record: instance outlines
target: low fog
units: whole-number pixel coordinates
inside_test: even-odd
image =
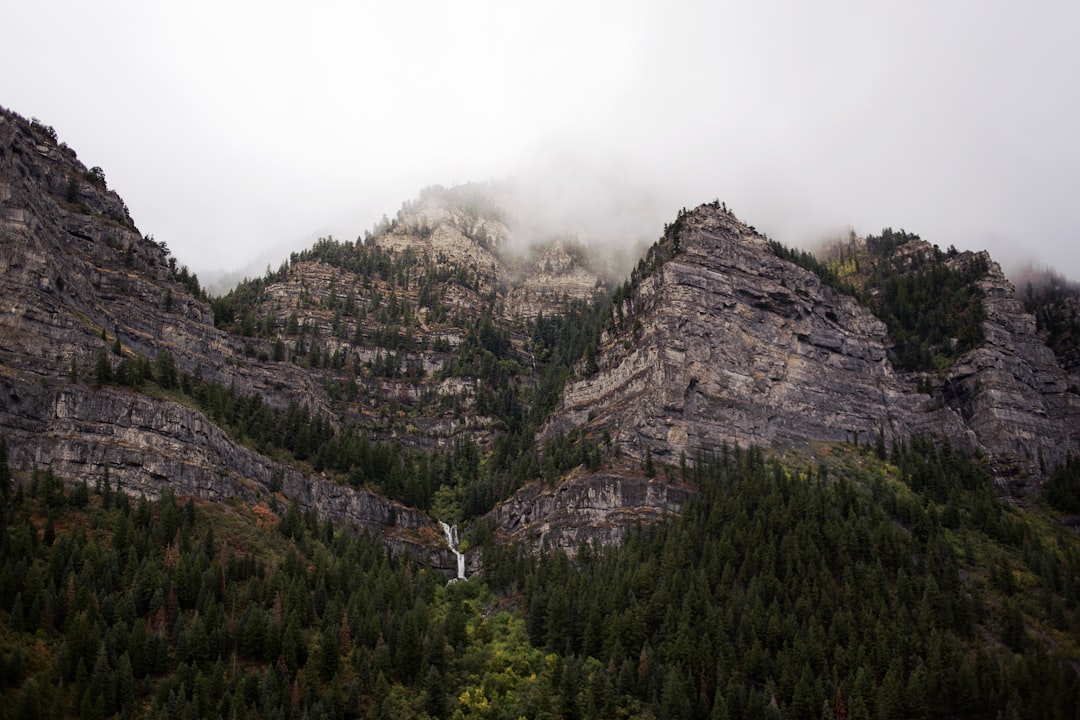
[[[1073,87],[1080,72],[1080,4],[1055,0],[880,4],[770,0],[752,3],[624,2],[517,4],[416,2],[303,6],[281,3],[94,4],[62,0],[50,4],[19,3],[7,9],[0,61],[9,71],[0,78],[0,104],[48,124],[124,197],[141,231],[163,241],[199,275],[247,267],[258,273],[323,235],[353,240],[428,186],[497,181],[521,186],[537,207],[518,217],[522,239],[562,231],[625,253],[657,238],[680,209],[720,198],[744,221],[788,245],[810,247],[831,236],[903,227],[944,248],[987,249],[1005,266],[1044,265],[1080,279],[1080,207],[1072,196],[1080,184],[1080,96]]]

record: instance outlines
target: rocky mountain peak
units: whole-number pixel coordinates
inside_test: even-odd
[[[852,291],[841,292],[817,274],[778,256],[768,241],[714,202],[680,214],[637,267],[632,280],[617,295],[594,369],[568,384],[561,404],[545,430],[549,433],[578,427],[612,436],[627,456],[642,457],[646,451],[669,462],[728,444],[784,446],[819,440],[868,440],[881,434],[893,442],[917,433],[937,433],[970,450],[988,454],[1003,480],[1015,489],[1030,489],[1042,463],[1062,462],[1066,450],[1080,448],[1077,380],[1060,367],[1035,332],[1034,317],[1024,312],[1001,268],[984,253],[945,253],[915,237],[903,237],[891,247],[892,273],[919,270],[932,259],[946,268],[973,269],[971,297],[980,297],[982,341],[935,373],[908,371],[895,366],[897,340],[890,326]]]
[[[356,242],[326,238],[224,296],[210,299],[164,245],[140,234],[100,170],[87,168],[45,128],[0,112],[0,422],[16,472],[46,467],[75,483],[108,472],[126,492],[153,495],[168,485],[179,493],[250,502],[289,498],[323,515],[385,533],[388,544],[417,548],[422,537],[440,538],[434,519],[465,520],[487,514],[507,538],[538,538],[569,550],[587,539],[617,542],[629,524],[677,512],[693,489],[644,470],[651,463],[676,468],[728,445],[786,448],[820,441],[901,442],[917,433],[938,433],[963,450],[985,453],[1008,491],[1030,491],[1042,471],[1080,448],[1080,381],[1045,341],[1051,317],[1023,305],[998,265],[984,253],[945,251],[903,232],[852,239],[822,261],[781,248],[716,202],[681,211],[622,283],[609,290],[610,273],[586,242],[568,233],[519,233],[500,196],[485,185],[429,189]],[[937,310],[924,302],[928,278],[953,304]],[[452,554],[441,548],[430,562],[453,567]],[[937,322],[958,307],[959,322]]]

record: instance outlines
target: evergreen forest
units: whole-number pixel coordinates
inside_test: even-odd
[[[779,242],[768,241],[775,255],[816,273],[823,283],[842,293],[855,296],[886,324],[892,343],[892,361],[899,370],[915,372],[943,371],[960,355],[983,345],[982,323],[986,320],[982,294],[977,282],[989,272],[986,261],[980,254],[962,258],[954,247],[943,253],[937,246],[924,245],[917,234],[885,228],[880,234],[867,236],[863,243],[839,243],[827,250],[822,260],[807,251],[788,248]]]
[[[642,401],[618,356],[648,342],[642,366],[667,349],[659,328],[695,302],[654,313],[666,262],[701,249],[684,231],[698,220],[684,208],[620,284],[599,273],[550,273],[588,268],[588,255],[570,239],[544,267],[500,251],[502,214],[481,191],[433,188],[354,242],[326,238],[216,298],[150,236],[125,244],[57,223],[58,244],[24,243],[35,256],[7,264],[25,278],[53,248],[63,248],[64,272],[36,277],[12,332],[21,347],[2,367],[6,425],[0,436],[0,719],[272,719],[799,720],[1080,718],[1080,458],[1068,455],[1055,467],[1032,451],[1021,468],[1032,494],[1003,498],[989,458],[958,452],[941,436],[877,437],[767,449],[722,445],[688,458],[695,444],[666,441],[680,460],[649,445],[641,428],[618,427],[588,406],[559,415],[568,380],[627,381],[608,407]],[[937,249],[910,233],[888,229],[814,255],[769,241],[771,251],[866,306],[885,325],[889,365],[925,394],[927,406],[947,412],[941,382],[961,356],[985,344],[988,255]],[[57,389],[79,398],[159,400],[209,424],[268,461],[258,477],[228,478],[251,494],[218,502],[181,494],[165,470],[141,486],[161,488],[158,498],[133,495],[114,480],[146,465],[133,459],[157,425],[117,433],[103,455],[89,425],[115,422],[119,403],[60,418]],[[620,544],[551,548],[538,539],[557,511],[511,530],[491,512],[519,490],[558,493],[564,480],[608,475],[687,496],[679,514],[637,515],[631,503],[615,502],[603,522]],[[1068,406],[1080,360],[1080,289],[1052,278],[1027,287],[1023,303],[1066,377],[1056,398]],[[390,517],[379,535],[332,523],[281,490],[291,470],[334,492],[371,491]],[[470,577],[452,579],[399,547],[446,548],[433,523],[400,524],[397,503],[458,527]],[[66,212],[135,232],[123,201],[95,218],[104,172],[85,168],[62,185]],[[56,143],[55,130],[34,125],[39,140]],[[60,477],[58,467],[89,468],[82,477]],[[61,452],[85,457],[49,468]]]
[[[581,546],[572,560],[562,551],[534,553],[499,542],[483,519],[471,523],[468,540],[483,556],[483,572],[455,583],[406,556],[389,556],[380,539],[330,525],[278,495],[272,505],[214,504],[165,492],[160,499],[130,498],[112,488],[107,472],[93,483],[66,483],[46,470],[13,477],[1,458],[3,514],[0,536],[0,682],[3,717],[474,718],[1074,718],[1080,703],[1077,584],[1080,575],[1080,537],[1057,524],[1055,511],[1039,503],[1023,509],[997,499],[985,462],[953,452],[946,443],[917,437],[905,444],[831,445],[778,457],[753,448],[726,447],[674,469],[698,494],[679,517],[633,531],[622,547]]]

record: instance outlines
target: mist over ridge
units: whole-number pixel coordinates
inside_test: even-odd
[[[1021,248],[992,235],[983,246],[965,245],[963,238],[931,236],[901,218],[880,227],[860,227],[842,220],[825,221],[819,212],[804,216],[789,211],[792,199],[782,200],[768,203],[763,188],[750,192],[746,210],[720,195],[696,198],[690,188],[663,187],[642,167],[609,155],[601,162],[585,153],[556,152],[528,164],[519,172],[485,180],[426,185],[399,202],[396,213],[389,204],[379,218],[352,233],[322,233],[266,250],[237,270],[201,269],[198,260],[189,263],[213,293],[225,293],[245,278],[258,277],[324,236],[361,242],[385,232],[391,219],[414,224],[421,218],[436,224],[450,205],[502,223],[504,229],[497,238],[498,253],[508,261],[526,260],[555,241],[585,251],[582,260],[609,283],[622,283],[650,245],[662,236],[665,227],[682,210],[719,199],[747,225],[773,240],[824,258],[837,244],[879,233],[886,227],[908,228],[932,245],[975,251],[987,250],[1019,288],[1035,276],[1039,285],[1047,273],[1058,276],[1057,282],[1076,282],[1066,272],[1046,265],[1031,248]],[[809,216],[818,219],[801,225]]]

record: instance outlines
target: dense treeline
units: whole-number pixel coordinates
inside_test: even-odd
[[[37,472],[6,499],[0,543],[0,714],[9,718],[200,717],[448,717],[448,704],[469,691],[478,699],[484,691],[472,685],[498,676],[490,656],[514,638],[513,661],[550,674],[549,661],[528,648],[521,621],[502,614],[481,614],[493,601],[478,599],[482,586],[444,587],[445,579],[404,559],[389,558],[379,539],[339,532],[292,504],[277,517],[266,508],[222,508],[173,497],[166,489],[159,502],[133,501],[110,488],[107,473],[92,492],[83,484],[67,490],[57,477]]]
[[[887,325],[895,345],[896,363],[899,368],[912,371],[942,370],[957,357],[982,345],[984,338],[982,327],[985,317],[982,292],[976,283],[989,271],[983,256],[975,255],[965,266],[957,268],[946,263],[946,255],[935,246],[932,253],[918,253],[906,258],[895,258],[891,252],[913,237],[886,229],[881,236],[868,236],[867,244],[873,263],[866,290],[871,295],[870,306]]]
[[[527,326],[529,354],[533,361],[535,384],[527,384],[508,377],[498,378],[479,396],[478,403],[500,421],[504,431],[494,442],[490,455],[484,464],[485,471],[473,493],[492,498],[487,510],[498,500],[504,499],[528,481],[541,477],[551,480],[577,464],[574,460],[579,456],[569,449],[585,442],[579,437],[560,437],[539,448],[535,440],[537,430],[558,403],[567,380],[574,375],[580,363],[584,363],[584,372],[594,371],[598,341],[604,318],[610,313],[610,299],[600,292],[591,302],[577,301],[568,302],[562,314],[548,316],[540,315]],[[493,394],[485,399],[487,390]]]
[[[1012,717],[1069,717],[1080,704],[1080,679],[1072,666],[1080,630],[1076,594],[1080,563],[1076,538],[1061,531],[1046,538],[993,496],[988,474],[979,464],[922,439],[894,452],[895,469],[853,450],[862,464],[840,470],[823,465],[792,472],[754,450],[726,452],[691,471],[703,494],[677,520],[634,535],[621,547],[601,552],[582,546],[577,567],[558,551],[536,561],[493,549],[488,567],[492,581],[524,594],[532,643],[568,657],[600,660],[588,686],[598,717],[617,717],[645,704],[663,718],[832,717],[842,704],[848,717],[991,717],[1000,711]]]
[[[678,519],[632,533],[621,548],[581,547],[573,563],[561,551],[534,557],[495,544],[482,524],[472,538],[484,546],[485,576],[453,585],[408,560],[388,558],[379,540],[333,528],[293,504],[279,508],[209,505],[163,493],[160,501],[132,500],[111,488],[108,476],[66,487],[48,471],[32,473],[13,488],[0,441],[3,507],[0,562],[0,687],[4,717],[328,717],[535,718],[912,717],[1070,717],[1079,704],[1077,583],[1080,577],[1080,542],[995,499],[984,465],[923,438],[892,450],[844,447],[786,467],[755,450],[727,449],[686,466],[685,478],[701,490]]]
[[[1062,464],[1052,469],[1049,473],[1045,483],[1044,490],[1047,501],[1055,508],[1063,512],[1080,513],[1080,459],[1070,454]]]
[[[881,234],[868,236],[863,250],[847,249],[841,243],[835,256],[823,261],[809,252],[792,249],[770,239],[769,246],[776,255],[814,273],[827,285],[842,293],[856,296],[886,323],[893,346],[893,361],[899,369],[918,372],[941,371],[961,355],[982,345],[984,339],[982,327],[985,317],[982,292],[977,283],[988,271],[984,257],[977,255],[961,266],[946,261],[959,255],[953,248],[944,254],[935,245],[931,250],[906,253],[898,252],[911,242],[922,242],[917,235],[885,228]]]

